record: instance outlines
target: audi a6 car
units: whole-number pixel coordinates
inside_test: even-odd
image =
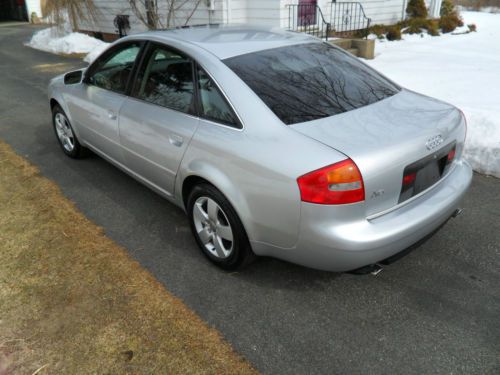
[[[123,38],[113,44],[87,68],[54,78],[48,87],[55,133],[64,153],[73,158],[81,158],[89,148],[186,211],[195,238],[204,255],[222,268],[233,269],[244,266],[256,256],[270,256],[317,269],[343,271],[366,267],[395,256],[432,233],[456,213],[472,178],[471,168],[462,158],[467,123],[461,111],[449,104],[404,89],[346,52],[314,37],[276,29],[245,26],[210,26],[143,33]]]

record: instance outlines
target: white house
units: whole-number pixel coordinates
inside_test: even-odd
[[[29,16],[31,21],[31,15],[35,12],[38,17],[42,17],[42,1],[40,0],[25,0],[27,9],[28,16]]]
[[[293,22],[299,20],[299,26],[304,24],[304,17],[309,15],[306,7],[318,7],[318,15],[312,15],[313,22],[319,22],[322,17],[326,23],[336,24],[336,30],[340,28],[339,24],[354,23],[355,28],[357,19],[362,12],[358,8],[360,4],[366,16],[371,19],[371,24],[393,24],[405,18],[405,11],[408,0],[361,0],[357,2],[349,2],[329,0],[187,0],[134,0],[138,9],[144,10],[147,3],[157,5],[163,27],[173,27],[187,25],[218,23],[244,23],[263,24],[280,27],[289,28]],[[81,23],[80,30],[90,32],[98,32],[106,39],[112,39],[117,33],[117,28],[114,23],[115,18],[118,14],[128,16],[130,28],[127,33],[134,33],[146,30],[147,26],[139,20],[132,10],[129,0],[93,0],[99,13],[95,22]],[[171,22],[166,22],[166,4],[172,1],[185,5],[177,10],[172,18]],[[442,0],[427,0],[431,17],[438,17]],[[299,10],[299,3],[302,10]]]

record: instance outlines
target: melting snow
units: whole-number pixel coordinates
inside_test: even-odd
[[[476,23],[477,32],[457,35],[445,34],[438,37],[411,35],[403,35],[404,41],[388,42],[376,42],[376,58],[366,62],[396,82],[412,90],[446,101],[460,108],[466,115],[468,126],[464,156],[476,171],[500,177],[500,44],[497,39],[500,34],[500,14],[493,14],[478,12],[461,12],[465,24]]]
[[[109,44],[85,34],[76,32],[70,32],[67,27],[60,28],[56,27],[46,28],[35,33],[31,39],[26,45],[31,47],[49,52],[60,54],[71,54],[76,53],[81,54],[85,53],[94,55],[95,51],[103,51]]]

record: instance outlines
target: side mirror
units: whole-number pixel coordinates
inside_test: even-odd
[[[73,71],[66,74],[65,73],[64,80],[64,84],[68,85],[81,83],[83,79],[84,75],[82,70],[76,70],[78,71]]]

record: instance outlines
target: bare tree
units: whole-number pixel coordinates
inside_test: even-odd
[[[65,21],[65,12],[68,15],[71,26],[73,30],[78,30],[79,26],[79,21],[86,21],[95,22],[98,16],[98,12],[93,0],[46,0],[44,8],[44,16],[51,16],[55,24],[59,26],[63,25]]]
[[[204,0],[129,0],[130,5],[133,12],[140,22],[150,29],[170,28],[177,26],[183,26],[187,25],[202,2]]]

